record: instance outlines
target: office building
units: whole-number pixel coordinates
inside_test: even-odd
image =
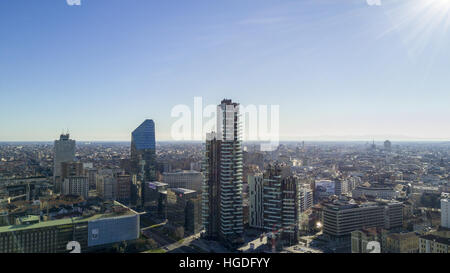
[[[202,208],[201,195],[198,195],[197,197],[189,199],[186,205],[186,211],[185,230],[186,230],[188,234],[192,234],[200,232],[203,228],[202,221]]]
[[[139,239],[140,228],[139,227],[139,216],[136,212],[124,208],[117,204],[115,204],[116,209],[108,213],[94,215],[85,217],[69,218],[47,221],[41,221],[38,216],[29,216],[19,219],[15,225],[0,227],[0,253],[68,253],[67,244],[71,241],[76,241],[80,244],[81,252],[89,252],[102,247],[109,246],[114,243]]]
[[[196,191],[188,189],[178,188],[171,188],[167,190],[167,201],[166,205],[167,211],[167,218],[171,226],[178,227],[183,227],[185,234],[191,234],[198,233],[202,229],[201,222],[201,202],[200,195]]]
[[[144,189],[145,189],[144,185],[145,181],[156,181],[156,154],[155,131],[155,125],[153,120],[147,119],[138,127],[132,132],[131,139],[131,165],[132,173],[136,175],[137,179],[136,188],[137,191],[136,196],[137,200],[135,200],[138,206],[143,205],[143,196],[145,196]]]
[[[403,207],[401,202],[393,201],[387,201],[367,202],[359,204],[335,200],[334,202],[324,204],[323,215],[323,233],[332,240],[346,240],[352,231],[373,227],[383,228],[389,230],[402,227],[403,221]]]
[[[243,170],[242,163],[241,125],[240,121],[239,104],[235,103],[230,100],[223,100],[217,109],[217,133],[207,134],[204,173],[205,178],[203,188],[203,222],[206,232],[206,237],[219,239],[231,248],[243,242],[243,217],[242,174]]]
[[[117,174],[115,175],[116,185],[116,189],[115,194],[116,200],[122,203],[127,204],[131,201],[131,191],[132,179],[130,175],[128,174]]]
[[[145,209],[153,215],[162,219],[167,219],[167,212],[166,208],[167,200],[167,194],[168,184],[156,181],[151,182],[146,182],[144,187],[145,187],[144,205]]]
[[[372,185],[370,186],[357,186],[352,192],[352,197],[355,198],[361,198],[362,196],[374,198],[378,198],[388,200],[396,199],[399,195],[399,192],[394,189],[393,187],[387,186],[376,186]]]
[[[182,188],[189,189],[200,192],[202,188],[203,178],[202,173],[197,171],[189,171],[183,170],[185,171],[173,172],[167,172],[163,173],[163,182],[168,184],[168,188]]]
[[[54,192],[60,192],[61,190],[62,178],[61,180],[62,170],[62,162],[71,162],[75,160],[75,147],[76,145],[75,140],[71,140],[69,134],[61,134],[59,140],[55,140],[54,145],[54,157],[53,172]]]

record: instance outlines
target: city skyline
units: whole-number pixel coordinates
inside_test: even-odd
[[[438,0],[382,1],[382,6],[370,5],[364,0],[340,2],[326,0],[316,1],[256,1],[227,1],[218,5],[204,1],[193,1],[189,3],[174,3],[158,1],[140,1],[124,4],[119,1],[86,1],[79,6],[70,6],[64,1],[42,2],[17,1],[0,4],[0,33],[3,38],[0,47],[0,88],[2,92],[0,102],[0,141],[51,141],[68,128],[74,138],[81,141],[130,141],[129,132],[145,119],[153,119],[157,125],[156,140],[171,141],[170,128],[177,118],[171,117],[171,109],[180,103],[192,107],[194,97],[201,96],[206,104],[215,104],[226,96],[245,105],[280,105],[280,140],[370,140],[444,141],[450,139],[448,79],[445,75],[450,56],[445,50],[450,44],[448,28],[450,5]]]
[[[322,269],[321,256],[336,257],[340,262],[328,263],[332,271],[349,257],[346,265],[353,266],[352,256],[373,253],[394,258],[403,272],[407,263],[390,254],[408,254],[432,265],[443,261],[441,255],[450,253],[450,50],[450,0],[110,0],[0,1],[0,254],[27,254],[27,260],[38,254],[107,254],[118,258],[95,262],[101,266],[118,264],[120,258],[139,254],[150,267],[161,266],[166,271],[276,271],[283,266],[314,264]],[[51,259],[45,268],[61,268]],[[119,264],[130,267],[137,263],[124,262]]]

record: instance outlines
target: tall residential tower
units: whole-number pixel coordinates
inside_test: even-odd
[[[203,205],[203,224],[205,228],[207,237],[217,239],[223,242],[229,246],[233,247],[243,242],[243,208],[242,185],[242,151],[239,104],[225,99],[218,105],[217,112],[217,133],[212,133],[207,135],[204,168]]]

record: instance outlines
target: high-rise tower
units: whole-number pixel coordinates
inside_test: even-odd
[[[207,135],[204,167],[203,206],[203,223],[206,230],[206,237],[219,239],[232,248],[242,242],[243,224],[242,170],[242,155],[241,128],[239,108],[239,104],[225,99],[221,103],[217,108],[217,133],[212,133]]]
[[[384,147],[386,151],[391,151],[392,145],[390,141],[388,140],[387,139],[384,143]]]
[[[263,185],[263,196],[262,200],[263,220],[264,230],[269,233],[271,233],[271,237],[281,244],[287,243],[289,245],[298,242],[299,234],[301,211],[301,200],[300,183],[296,177],[283,174],[283,166],[278,164],[274,165],[269,165],[264,174]]]
[[[69,134],[61,134],[59,140],[55,140],[54,145],[54,166],[53,170],[54,184],[54,188],[55,192],[60,192],[61,188],[62,162],[70,162],[75,160],[75,148],[76,144],[75,140],[71,140]]]
[[[145,187],[144,186],[146,181],[152,181],[156,180],[156,155],[155,132],[155,125],[153,120],[147,119],[138,127],[132,132],[131,141],[131,166],[133,174],[136,175],[137,185],[137,198],[136,202],[143,205],[142,199],[144,196]]]
[[[441,226],[448,229],[450,228],[450,194],[448,193],[442,193],[441,202]]]

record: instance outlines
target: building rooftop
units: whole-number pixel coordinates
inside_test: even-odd
[[[388,235],[388,237],[390,237],[394,239],[405,239],[417,237],[417,234],[414,232],[404,232],[400,233],[393,233]]]
[[[155,149],[156,146],[155,141],[155,126],[154,121],[150,119],[147,119],[132,132],[132,145],[138,150]]]
[[[450,237],[444,237],[432,234],[426,234],[428,235],[423,235],[419,237],[422,239],[428,240],[436,242],[443,244],[450,245]]]
[[[96,214],[91,216],[85,217],[78,217],[59,219],[58,220],[42,221],[36,223],[24,224],[19,224],[7,226],[0,226],[0,233],[9,232],[14,232],[23,230],[40,228],[49,227],[68,224],[76,223],[80,223],[102,219],[127,216],[137,214],[133,210],[127,209],[128,210],[123,210],[106,213],[100,214]],[[31,216],[24,217],[31,219],[39,220],[39,216],[29,215]],[[25,221],[20,221],[23,223]],[[119,206],[116,207],[119,208]]]
[[[159,187],[164,186],[168,186],[168,184],[163,182],[155,181],[150,181],[152,182],[148,181],[150,182],[145,182],[151,185],[154,185]]]
[[[196,191],[194,190],[182,188],[172,188],[170,189],[176,193],[186,194],[195,193]]]
[[[376,199],[376,201],[375,202],[371,201],[359,203],[355,203],[347,201],[338,200],[334,200],[333,202],[324,203],[324,207],[326,207],[335,210],[342,210],[356,208],[372,207],[380,205],[387,205],[402,204],[402,202],[391,200]]]
[[[367,228],[363,228],[359,230],[357,230],[367,235],[378,235],[376,234],[380,233],[380,229],[379,229],[375,227],[371,227]]]
[[[164,172],[163,175],[175,175],[192,174],[200,174],[200,172],[193,170],[179,170],[181,171],[169,172]]]
[[[4,226],[0,227],[0,233],[21,231],[23,230],[41,228],[55,226],[69,224],[74,223],[78,223],[88,221],[92,218],[92,220],[96,218],[93,217],[85,218],[80,217],[78,218],[68,218],[56,220],[47,221],[43,221],[35,224],[24,224],[16,225]],[[94,215],[99,218],[100,218],[99,215]]]
[[[221,104],[231,105],[236,106],[240,104],[233,102],[232,101],[231,99],[223,99],[221,102]]]
[[[385,185],[381,186],[383,185],[376,185],[366,186],[363,185],[355,187],[358,189],[371,190],[393,190],[393,187]]]
[[[40,219],[40,217],[35,215],[30,215],[22,217],[21,217],[17,220],[22,224],[27,224],[34,223],[38,223]]]

